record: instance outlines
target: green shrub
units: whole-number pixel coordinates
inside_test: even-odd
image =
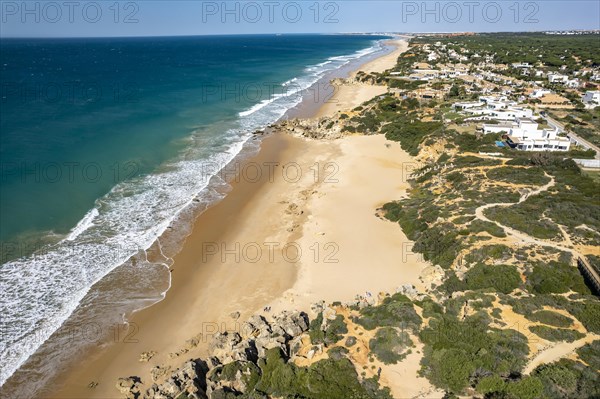
[[[478,290],[482,289],[495,291],[507,294],[511,292],[519,286],[521,282],[520,275],[515,266],[503,265],[493,265],[477,264],[466,272],[463,280],[465,290]]]
[[[247,386],[249,390],[252,390],[260,378],[260,370],[254,363],[246,361],[234,361],[223,366],[211,379],[218,380],[235,381],[237,373],[240,372],[243,383]]]
[[[406,90],[413,90],[426,83],[428,83],[426,81],[418,80],[413,80],[393,79],[389,79],[389,87],[394,88],[396,88]]]
[[[570,399],[586,399],[595,398],[600,395],[600,377],[598,372],[586,366],[581,363],[566,359],[563,359],[555,363],[541,365],[532,372],[532,376],[539,378],[543,384],[545,396],[549,398]]]
[[[341,346],[337,346],[332,348],[331,348],[327,353],[329,357],[330,358],[334,360],[341,360],[341,359],[346,357],[346,355],[350,352],[345,347]]]
[[[453,159],[454,165],[459,168],[474,167],[494,166],[501,165],[501,161],[494,159],[482,158],[477,156],[469,155],[464,156],[458,156]]]
[[[321,311],[310,323],[309,328],[309,335],[313,344],[323,343],[327,346],[331,345],[342,339],[342,335],[348,332],[348,330],[342,315],[336,315],[335,320],[329,320],[323,323],[323,315]],[[325,325],[325,329],[323,329],[323,325]]]
[[[577,292],[586,294],[590,292],[583,279],[579,271],[576,267],[564,262],[556,261],[551,261],[547,263],[536,262],[531,272],[527,272],[527,284],[531,292],[539,294],[556,293],[565,293],[571,290]]]
[[[572,319],[559,313],[553,311],[547,310],[540,310],[528,317],[528,319],[535,322],[539,322],[545,324],[555,327],[570,327],[573,323]]]
[[[378,386],[371,381],[363,386],[360,382],[353,364],[346,358],[335,360],[330,358],[321,360],[308,367],[299,367],[285,361],[279,347],[267,351],[266,359],[260,359],[258,365],[263,373],[255,388],[254,392],[267,394],[271,397],[315,399],[380,398],[389,398],[389,390],[379,390]]]
[[[469,222],[474,223],[473,218],[474,220],[474,216],[472,215],[465,215],[455,218],[453,221],[454,224],[458,224],[458,225],[467,223]]]
[[[522,399],[537,399],[541,397],[543,393],[544,387],[542,382],[539,378],[533,377],[528,376],[518,381],[507,384],[506,388],[506,392],[510,395],[515,398]]]
[[[506,232],[505,234],[504,229],[494,223],[483,221],[478,219],[471,222],[468,227],[469,232],[475,234],[482,232],[486,232],[495,237],[499,237],[501,238],[506,237]]]
[[[493,207],[485,210],[484,215],[492,220],[535,237],[543,239],[551,239],[560,237],[560,231],[556,225],[552,222],[542,218],[542,213],[545,208],[539,204],[539,198],[535,197],[531,197],[527,200],[519,204],[506,207]]]
[[[381,327],[376,333],[373,339],[369,341],[370,352],[374,354],[379,360],[385,364],[395,364],[406,357],[405,349],[413,345],[412,341],[407,333],[403,331],[399,332],[394,327]]]
[[[478,382],[476,388],[477,392],[484,394],[489,394],[499,392],[504,392],[506,389],[506,383],[503,378],[496,375],[485,377]]]
[[[500,244],[493,244],[491,245],[486,245],[476,249],[470,252],[465,256],[464,260],[469,263],[483,262],[487,260],[498,260],[509,259],[512,255],[512,249],[506,245]]]
[[[559,328],[554,328],[546,326],[529,326],[529,330],[543,339],[550,341],[563,341],[572,342],[579,339],[583,338],[585,335],[575,330]]]
[[[425,345],[421,373],[431,381],[437,387],[459,393],[478,375],[496,375],[503,377],[519,372],[527,361],[528,347],[526,337],[514,330],[501,330],[490,328],[485,319],[477,318],[460,321],[454,316],[446,315],[442,317],[431,319],[428,327],[422,330],[419,336],[421,340]]]
[[[497,138],[495,135],[489,135],[475,136],[477,135],[462,133],[464,134],[458,134],[453,138],[455,143],[459,148],[463,152],[498,151],[498,148],[494,145]],[[458,119],[456,122],[459,123]]]
[[[422,321],[420,316],[416,312],[412,303],[407,297],[398,293],[390,297],[385,298],[383,302],[379,305],[366,307],[360,310],[360,316],[354,321],[370,331],[378,327],[399,327],[403,329],[409,329],[415,331],[420,327]]]
[[[486,175],[488,179],[516,184],[521,184],[542,186],[550,182],[549,178],[545,176],[542,168],[538,167],[517,168],[509,166],[504,166],[502,167],[494,168],[487,171]]]
[[[422,253],[425,260],[431,261],[432,263],[437,264],[444,268],[449,268],[462,248],[461,242],[458,237],[458,233],[452,224],[447,223],[437,224],[427,229],[419,234],[415,241],[413,248],[414,252]]]
[[[462,281],[455,274],[451,274],[442,285],[440,289],[450,295],[455,292],[460,291],[469,291],[483,290],[507,294],[518,288],[521,283],[521,278],[515,266],[501,265],[486,265],[481,263],[474,266],[466,272]]]
[[[600,340],[596,340],[583,346],[577,349],[577,353],[580,359],[587,363],[592,369],[600,370]]]

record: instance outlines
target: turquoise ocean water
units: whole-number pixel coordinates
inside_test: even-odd
[[[226,183],[215,178],[215,174],[243,150],[252,149],[252,132],[278,120],[304,98],[314,98],[324,77],[356,61],[383,51],[382,37],[341,35],[264,35],[161,38],[86,39],[1,39],[0,198],[0,231],[2,263],[0,273],[1,339],[0,346],[0,384],[31,380],[31,372],[40,373],[50,357],[55,360],[53,368],[93,341],[78,342],[66,325],[93,325],[96,332],[104,327],[94,324],[100,317],[106,324],[121,321],[124,313],[156,301],[168,287],[167,254],[158,249],[156,239],[186,214],[190,214],[222,197]],[[45,376],[21,395],[27,397],[43,386]],[[141,297],[139,292],[155,292],[155,296]]]

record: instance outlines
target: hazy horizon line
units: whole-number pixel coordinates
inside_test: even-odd
[[[219,33],[183,34],[161,35],[122,35],[112,36],[108,35],[72,36],[12,36],[0,35],[0,40],[5,39],[107,39],[111,38],[115,39],[122,38],[159,38],[182,37],[226,36],[272,36],[295,35],[410,35],[433,34],[459,34],[463,33],[480,34],[511,33],[530,33],[563,32],[571,31],[580,32],[589,32],[593,34],[600,34],[600,29],[594,28],[563,28],[561,29],[527,30],[485,31],[474,31],[470,30],[458,31],[429,31],[411,32],[389,31],[353,32],[275,32],[253,33]]]

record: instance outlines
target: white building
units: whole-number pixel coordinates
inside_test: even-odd
[[[512,66],[513,68],[522,69],[526,69],[534,67],[530,64],[531,63],[525,62],[521,63],[513,63]]]
[[[516,118],[515,122],[499,124],[484,124],[483,127],[484,134],[497,133],[504,133],[507,143],[513,148],[526,151],[568,151],[570,147],[570,140],[564,137],[559,137],[557,129],[538,129],[538,123],[528,118]]]
[[[592,108],[596,107],[600,105],[600,91],[587,91],[584,96],[582,102],[588,107]]]
[[[486,104],[483,102],[457,102],[453,104],[453,107],[457,109],[457,110],[461,110],[473,108],[477,108],[482,106]]]
[[[531,98],[540,98],[547,94],[551,94],[552,93],[550,90],[540,89],[536,89],[538,90],[534,90],[530,95]]]
[[[566,84],[565,82],[566,87],[571,88],[577,88],[580,86],[580,82],[578,78],[573,79],[567,80]]]
[[[523,107],[517,106],[516,102],[508,100],[506,96],[480,96],[478,102],[458,102],[453,105],[457,110],[462,110],[463,113],[467,115],[469,120],[482,120],[491,119],[505,121],[512,121],[516,118],[529,118],[533,117],[533,110]]]
[[[548,81],[551,83],[566,83],[568,80],[569,79],[567,75],[559,74],[555,73],[552,73],[548,74]]]
[[[472,115],[468,119],[492,119],[504,121],[511,121],[517,118],[530,118],[534,115],[531,109],[513,106],[509,106],[505,108],[468,108],[464,109],[464,113]]]

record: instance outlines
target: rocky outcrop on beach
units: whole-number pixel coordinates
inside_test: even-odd
[[[235,330],[216,334],[210,343],[206,360],[190,358],[173,371],[171,365],[153,365],[150,374],[151,381],[142,381],[140,377],[134,376],[118,379],[116,387],[125,399],[231,399],[236,397],[251,398],[300,397],[330,397],[334,398],[363,397],[388,398],[388,394],[373,377],[379,374],[371,368],[359,375],[357,371],[361,367],[365,371],[367,363],[373,361],[369,354],[369,343],[374,335],[356,322],[364,316],[361,310],[366,307],[393,306],[392,299],[402,302],[402,298],[411,297],[418,301],[424,295],[411,285],[405,285],[398,288],[398,292],[404,295],[399,298],[385,293],[358,295],[356,300],[346,304],[321,301],[311,305],[309,313],[316,315],[312,321],[303,311],[283,311],[279,313],[254,314]],[[370,323],[376,313],[371,312],[366,321]],[[351,330],[359,335],[348,335]]]
[[[207,361],[196,359],[190,359],[179,368],[169,374],[171,370],[170,366],[154,366],[151,371],[153,385],[144,392],[141,379],[135,376],[118,379],[116,387],[126,399],[173,399],[177,398],[196,399],[221,398],[228,397],[225,392],[245,392],[250,381],[260,373],[259,362],[266,357],[269,350],[277,348],[288,358],[293,352],[294,343],[310,328],[307,313],[295,311],[284,311],[275,315],[269,320],[259,315],[254,315],[244,322],[239,332],[224,332],[215,335],[209,347],[210,356]]]
[[[331,117],[325,117],[317,119],[295,119],[283,120],[272,126],[274,129],[293,135],[293,136],[314,139],[335,140],[343,137],[347,134],[342,131],[344,126],[342,123],[338,123],[339,117],[338,115]]]
[[[169,399],[181,397],[191,399],[207,399],[206,387],[206,375],[208,371],[207,363],[197,359],[198,360],[190,360],[184,363],[181,367],[176,370],[161,384],[153,384],[151,388],[146,391],[143,397],[145,399]],[[180,395],[185,394],[185,396]]]
[[[220,333],[215,336],[211,345],[212,363],[225,364],[237,361],[246,361],[255,362],[260,358],[265,357],[268,350],[278,347],[284,354],[289,355],[289,342],[309,329],[308,316],[302,312],[291,312],[285,311],[274,316],[272,322],[259,315],[255,315],[242,324],[241,333],[235,332],[228,332]]]
[[[116,385],[117,390],[123,394],[124,398],[131,399],[136,399],[140,396],[142,388],[142,382],[139,377],[133,376],[132,377],[122,378],[118,378]]]

